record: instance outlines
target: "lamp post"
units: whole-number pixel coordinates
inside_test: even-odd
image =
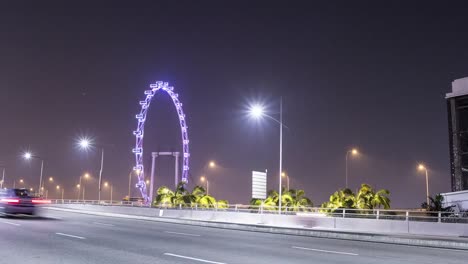
[[[79,200],[80,195],[81,187],[83,187],[83,202],[84,200],[85,190],[84,181],[82,184],[82,178],[89,179],[87,178],[91,178],[90,177],[89,173],[85,173],[84,175],[80,175],[79,179],[79,183],[77,185],[78,190],[79,188],[78,193],[78,199],[76,200]]]
[[[58,185],[57,184],[56,189],[57,191],[61,190],[61,199],[63,202],[64,196],[64,188],[62,188]]]
[[[3,188],[3,187],[5,179],[5,171],[6,171],[5,167],[1,168],[3,169],[2,178],[1,182],[0,185],[1,183],[0,188],[4,189]]]
[[[352,156],[358,155],[359,152],[358,151],[356,148],[354,148],[350,150],[349,149],[346,153],[345,160],[345,167],[346,165],[345,172],[345,183],[346,183],[345,187],[348,188],[348,158],[349,154],[354,155]]]
[[[419,164],[418,169],[418,170],[423,171],[425,172],[426,184],[426,201],[428,208],[429,206],[429,188],[428,175],[428,171],[426,166],[422,164]]]
[[[204,182],[206,181],[206,194],[209,195],[209,183],[208,179],[204,176],[201,176],[200,179],[203,183]]]
[[[78,194],[77,197],[77,203],[79,201],[79,197],[81,192],[80,189],[81,191],[81,186],[82,185],[78,184],[76,185]]]
[[[104,185],[105,187],[109,187],[110,185],[110,202],[112,205],[113,197],[113,185],[112,185],[107,182],[105,182]]]
[[[282,172],[281,176],[284,177],[286,177],[287,183],[287,190],[289,191],[290,190],[289,183],[289,175],[284,172]]]
[[[97,146],[101,148],[101,153],[100,168],[99,172],[98,189],[98,200],[100,203],[101,198],[102,180],[103,167],[104,159],[104,147],[103,145],[99,145]],[[93,145],[93,144],[90,139],[85,138],[81,138],[78,143],[80,148],[84,150],[86,150],[90,149]]]
[[[25,152],[23,155],[24,159],[28,160],[32,159],[36,159],[41,160],[41,168],[40,173],[39,186],[38,191],[39,189],[39,195],[41,195],[42,194],[43,188],[41,188],[43,183],[42,181],[44,168],[44,160],[42,157],[35,155],[34,155],[30,152]]]
[[[280,119],[278,120],[269,115],[265,113],[264,107],[260,105],[252,105],[249,110],[250,116],[256,119],[259,119],[263,117],[266,117],[271,119],[278,123],[280,128],[279,151],[279,176],[278,174],[279,180],[279,204],[278,213],[281,214],[282,200],[282,169],[283,143],[282,145],[283,139],[283,126],[287,128],[283,123],[282,98],[281,96],[280,101]]]

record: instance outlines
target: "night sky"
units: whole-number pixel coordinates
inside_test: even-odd
[[[25,149],[46,158],[45,177],[53,176],[57,184],[65,186],[65,197],[74,198],[79,176],[88,170],[96,178],[99,167],[99,151],[84,153],[76,148],[75,141],[80,136],[93,137],[96,143],[107,144],[103,179],[114,184],[114,199],[121,199],[128,190],[128,174],[133,166],[134,129],[143,93],[154,81],[165,80],[175,86],[187,116],[191,153],[191,187],[205,174],[209,177],[211,193],[232,203],[248,203],[251,193],[251,170],[269,170],[268,188],[277,188],[279,148],[279,126],[268,120],[256,122],[245,117],[248,104],[258,101],[265,103],[270,115],[278,115],[281,95],[284,103],[284,122],[289,128],[284,131],[284,168],[291,177],[291,188],[303,188],[316,205],[320,205],[333,192],[345,185],[345,152],[352,147],[357,147],[363,155],[349,160],[350,188],[355,189],[363,182],[391,190],[392,207],[416,208],[425,200],[425,176],[417,170],[417,163],[424,162],[429,169],[430,193],[450,192],[449,150],[445,93],[449,92],[452,80],[468,76],[468,4],[455,1],[432,3],[427,1],[323,1],[319,4],[311,1],[163,1],[88,1],[1,1],[0,7],[0,159],[7,167],[6,184],[11,186],[13,180],[23,178],[28,188],[38,186],[40,165],[38,161],[24,161],[20,155]],[[180,133],[176,112],[168,95],[161,93],[154,98],[148,115],[145,138],[145,163],[149,169],[150,151],[181,151]],[[157,184],[173,185],[173,159],[166,157],[159,160]],[[87,198],[97,198],[97,183],[89,181],[86,186]],[[214,159],[220,166],[210,171],[205,164]]]

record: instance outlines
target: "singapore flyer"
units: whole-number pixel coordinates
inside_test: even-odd
[[[146,96],[145,100],[140,101],[141,110],[136,116],[138,123],[137,128],[133,133],[136,138],[136,143],[133,152],[135,156],[135,163],[134,170],[137,171],[138,179],[136,186],[140,191],[142,196],[147,203],[149,198],[145,181],[143,158],[143,150],[144,128],[148,109],[155,94],[161,90],[167,93],[171,98],[178,114],[181,133],[183,153],[182,158],[183,159],[182,166],[182,182],[188,183],[189,161],[190,154],[189,151],[189,142],[185,115],[182,108],[182,104],[178,98],[178,94],[174,92],[174,87],[170,86],[168,82],[157,81],[156,83],[150,85],[151,89],[144,92]]]

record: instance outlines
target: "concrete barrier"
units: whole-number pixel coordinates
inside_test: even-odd
[[[239,212],[164,209],[129,207],[89,205],[85,204],[65,204],[55,205],[48,209],[65,210],[97,215],[176,223],[213,227],[296,235],[302,235],[320,237],[346,239],[399,244],[441,247],[463,249],[468,249],[468,239],[458,237],[468,237],[468,224],[419,222],[392,220],[323,217],[267,214],[259,214]],[[413,235],[422,235],[426,237],[417,237]]]

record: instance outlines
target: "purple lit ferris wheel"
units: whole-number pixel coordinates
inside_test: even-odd
[[[178,114],[182,137],[183,155],[182,182],[188,183],[189,159],[190,155],[189,150],[189,142],[186,121],[182,106],[178,98],[178,94],[173,92],[174,88],[166,82],[158,81],[154,84],[150,84],[151,89],[144,92],[146,99],[139,102],[141,109],[140,113],[135,116],[138,121],[137,129],[133,133],[136,138],[136,144],[133,150],[136,162],[134,169],[137,173],[138,177],[138,182],[135,186],[140,189],[141,194],[145,201],[148,202],[148,194],[147,192],[144,174],[143,155],[143,149],[144,127],[148,110],[153,97],[159,90],[163,90],[169,95],[170,95],[175,106]]]

